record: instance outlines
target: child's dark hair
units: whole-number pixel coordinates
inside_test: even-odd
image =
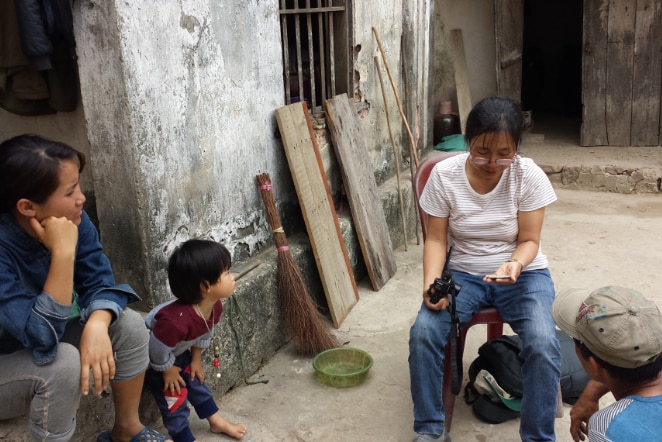
[[[634,368],[626,368],[615,366],[603,360],[597,356],[581,341],[574,339],[575,343],[579,349],[584,359],[593,358],[600,365],[604,368],[611,377],[631,384],[637,384],[655,379],[662,370],[662,356],[658,355],[652,362],[642,366]]]
[[[191,239],[178,246],[169,258],[167,271],[170,288],[175,297],[185,304],[197,304],[201,299],[201,285],[207,283],[211,285],[218,281],[222,273],[230,269],[231,265],[231,256],[228,250],[221,244],[212,240],[196,239]]]
[[[476,104],[470,112],[467,118],[465,129],[465,138],[468,146],[475,137],[487,133],[507,133],[518,147],[520,143],[524,124],[524,120],[520,107],[514,100],[504,97],[489,97],[483,99]]]
[[[72,160],[77,163],[79,172],[83,171],[85,164],[85,156],[80,152],[67,144],[46,139],[39,136],[26,134],[17,136],[0,143],[0,213],[12,211],[19,199],[25,198],[39,204],[43,204],[59,186],[60,162],[67,160]]]

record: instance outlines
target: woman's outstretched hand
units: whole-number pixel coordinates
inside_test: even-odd
[[[489,283],[501,284],[505,285],[510,284],[514,284],[521,273],[522,269],[522,264],[516,260],[504,262],[493,274],[483,276],[483,281]]]

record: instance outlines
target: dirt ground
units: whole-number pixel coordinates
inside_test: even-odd
[[[280,351],[251,379],[269,381],[265,384],[240,386],[219,399],[222,414],[228,419],[245,423],[249,427],[244,441],[320,441],[410,441],[413,436],[412,402],[409,391],[408,354],[408,333],[420,304],[422,271],[421,265],[422,245],[411,243],[407,251],[397,250],[398,271],[382,290],[374,292],[366,282],[360,284],[360,300],[336,333],[342,343],[369,351],[375,362],[365,383],[348,389],[336,389],[322,385],[316,379],[310,358],[299,358],[288,345]],[[543,251],[547,254],[557,290],[569,288],[596,288],[606,285],[623,285],[639,290],[662,306],[662,292],[657,274],[662,262],[662,232],[659,221],[662,217],[662,202],[657,194],[629,195],[557,189],[559,200],[548,208],[543,233]],[[454,442],[518,441],[518,419],[494,426],[479,421],[459,397],[456,403],[451,435]],[[484,328],[476,325],[469,333],[464,360],[465,372],[485,338]],[[571,441],[568,430],[570,406],[565,405],[565,416],[556,420],[557,441]],[[230,440],[224,436],[215,436],[208,432],[206,421],[196,421],[192,424],[199,441]],[[602,399],[604,405],[614,400],[608,396]]]
[[[407,357],[409,329],[419,308],[422,285],[422,246],[414,243],[396,253],[398,272],[379,292],[374,292],[367,281],[359,284],[360,300],[338,330],[334,331],[342,343],[368,351],[374,359],[374,364],[364,384],[346,389],[336,389],[322,385],[316,380],[311,358],[298,357],[288,345],[277,353],[251,380],[267,380],[267,384],[243,385],[219,398],[221,413],[228,419],[246,424],[249,430],[243,441],[276,442],[410,442],[414,435]],[[559,200],[547,208],[543,236],[543,251],[547,255],[557,292],[568,288],[596,288],[607,285],[628,286],[639,290],[662,306],[662,286],[657,275],[662,263],[662,229],[659,221],[662,217],[662,197],[659,193],[637,194],[620,194],[581,190],[556,189]],[[520,154],[532,158],[541,166],[602,166],[613,165],[625,168],[662,167],[662,147],[580,147],[578,122],[551,119],[538,121],[533,132],[524,138]],[[485,424],[476,418],[459,396],[456,401],[451,435],[453,442],[515,442],[519,440],[519,419],[496,425]],[[475,326],[469,331],[464,356],[465,381],[468,367],[486,336],[484,326]],[[569,405],[564,405],[564,417],[556,419],[556,436],[558,442],[572,442],[569,432]],[[209,433],[206,422],[193,419],[192,426],[199,442],[231,439]],[[602,407],[614,401],[613,397],[607,394],[601,401]]]

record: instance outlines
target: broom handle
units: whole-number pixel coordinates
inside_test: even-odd
[[[297,351],[307,355],[315,355],[322,351],[339,346],[335,337],[328,332],[328,327],[309,293],[300,270],[292,257],[281,223],[272,191],[271,180],[267,173],[256,176],[256,181],[265,205],[267,218],[273,233],[278,252],[278,293],[285,320]]]
[[[266,211],[267,219],[273,235],[278,251],[280,252],[289,250],[287,240],[278,212],[272,191],[271,180],[269,174],[265,173],[256,176],[256,181],[260,191]]]

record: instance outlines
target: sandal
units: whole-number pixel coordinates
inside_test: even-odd
[[[161,434],[157,432],[149,426],[145,426],[145,428],[131,438],[129,442],[164,442],[171,439],[169,437]]]
[[[111,435],[111,430],[107,430],[100,433],[97,438],[97,442],[112,442]]]
[[[149,426],[145,426],[142,430],[131,438],[129,442],[164,442],[171,439],[167,436],[163,435],[157,432]],[[111,430],[106,430],[98,435],[97,442],[112,442],[111,435]]]

